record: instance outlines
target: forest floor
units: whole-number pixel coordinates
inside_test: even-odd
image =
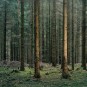
[[[87,71],[83,70],[82,69],[79,64],[74,67],[76,67],[74,71],[70,71],[70,73],[71,77],[68,79],[62,79],[61,74],[61,70],[59,66],[55,67],[56,68],[52,67],[46,67],[42,69],[44,70],[41,70],[41,79],[36,79],[33,77],[34,71],[34,70],[35,69],[26,67],[24,72],[22,71],[14,70],[10,68],[4,67],[0,67],[0,87],[87,87]]]

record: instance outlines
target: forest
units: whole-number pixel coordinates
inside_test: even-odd
[[[87,36],[87,6],[87,0],[0,0],[0,87],[87,87]]]

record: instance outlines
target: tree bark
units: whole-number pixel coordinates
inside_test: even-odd
[[[52,26],[53,24],[52,29],[52,66],[54,66],[55,67],[57,63],[57,57],[56,59],[57,55],[57,53],[56,46],[57,48],[56,43],[56,0],[53,0],[53,15],[52,22],[53,20]]]
[[[73,3],[74,5],[73,0],[72,1],[72,70],[74,70],[74,64],[75,60],[74,55],[74,46],[75,48],[74,43],[74,19],[73,15],[74,11],[73,6],[74,8]]]
[[[86,41],[85,43],[86,37],[85,39],[86,32],[85,34],[86,30],[86,0],[85,0],[81,2],[83,3],[82,15],[82,66],[85,71],[86,69],[86,62],[85,51],[86,53],[85,47],[86,43],[85,45]]]
[[[6,7],[6,0],[5,3],[4,10],[5,8],[4,17],[4,63],[6,63],[6,27],[7,23],[6,25],[7,19],[7,14],[6,9],[7,5]]]
[[[24,65],[24,0],[21,0],[21,41],[20,54],[21,63],[20,70],[23,71],[25,70]]]
[[[34,0],[34,28],[35,42],[35,72],[34,77],[36,78],[40,78],[40,44],[39,41],[40,43],[39,38],[40,40],[39,35],[39,30],[40,32],[39,27],[39,5],[40,1],[38,0]]]
[[[63,61],[62,73],[62,77],[66,79],[69,77],[68,71],[67,60],[67,0],[63,0],[63,22],[64,36],[64,50],[63,59],[62,63]]]

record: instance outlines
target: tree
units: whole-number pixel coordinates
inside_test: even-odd
[[[53,14],[52,21],[53,19],[52,28],[52,32],[51,30],[52,34],[52,65],[55,66],[56,66],[57,62],[57,58],[55,57],[57,57],[56,52],[57,54],[56,45],[56,0],[53,0]]]
[[[72,70],[74,70],[74,56],[75,58],[74,53],[74,46],[75,48],[74,43],[74,19],[73,15],[74,11],[73,6],[74,8],[73,4],[73,0],[72,1]]]
[[[82,13],[82,66],[85,71],[86,69],[86,62],[85,51],[86,53],[85,46],[85,42],[86,44],[85,39],[86,41],[85,37],[86,33],[85,34],[86,30],[86,0],[83,0],[82,2],[83,6]]]
[[[6,0],[4,3],[4,11],[5,9],[4,14],[4,64],[6,61],[6,27],[7,23],[6,25],[7,21],[7,14],[6,7],[7,9]]]
[[[31,45],[32,43],[31,47],[31,51],[32,61],[31,59],[32,64],[31,67],[35,66],[34,65],[34,0],[31,0],[32,2],[31,1],[32,5],[31,13],[32,12],[31,16],[32,14],[31,21],[32,19],[31,24]]]
[[[63,0],[63,23],[64,37],[64,50],[63,59],[62,63],[63,61],[62,65],[63,63],[62,68],[62,77],[66,79],[69,77],[68,69],[67,62],[67,0]]]
[[[40,78],[40,52],[39,39],[39,7],[40,1],[38,0],[34,0],[34,32],[35,38],[34,36],[35,42],[35,62],[34,60],[35,64],[35,72],[34,77],[36,78]]]
[[[50,0],[49,1],[49,62],[53,61],[52,60],[51,47],[51,25],[50,27],[51,21],[51,4],[50,6],[51,2]]]
[[[45,0],[42,0],[42,57],[41,62],[43,58],[44,60],[44,13],[43,15],[44,10],[43,1]]]
[[[20,68],[21,71],[24,71],[24,0],[21,0],[21,39],[20,52],[21,65]]]

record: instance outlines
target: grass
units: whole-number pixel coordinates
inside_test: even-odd
[[[74,71],[70,71],[71,77],[70,79],[62,79],[61,76],[61,69],[60,71],[59,67],[54,67],[56,68],[52,67],[49,67],[42,70],[41,71],[41,79],[35,79],[33,76],[34,72],[32,68],[28,68],[27,66],[24,72],[22,71],[16,72],[18,73],[14,72],[12,74],[12,69],[4,67],[0,67],[0,87],[87,87],[87,71],[81,70],[83,69],[79,67],[78,66],[80,65],[76,65],[76,69]],[[77,68],[78,67],[78,70]]]

